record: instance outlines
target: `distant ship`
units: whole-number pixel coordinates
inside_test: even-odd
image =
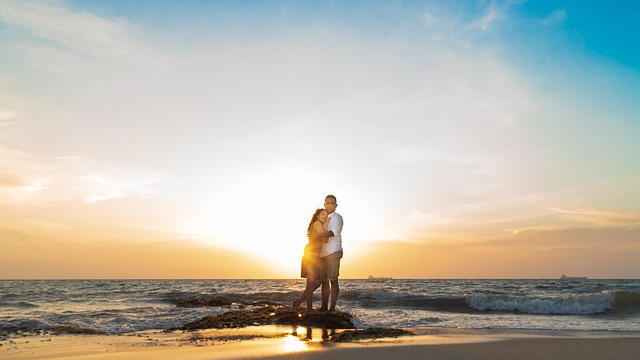
[[[393,278],[391,277],[377,277],[370,275],[369,274],[368,280],[390,280]]]
[[[573,277],[567,276],[563,274],[560,278],[560,280],[585,280],[588,278],[586,277]]]

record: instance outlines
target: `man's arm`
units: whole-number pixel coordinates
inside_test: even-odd
[[[335,216],[337,217],[332,217],[329,224],[328,225],[328,230],[320,233],[319,232],[318,237],[322,237],[326,238],[325,242],[327,242],[329,237],[333,237],[340,233],[342,228],[342,217],[340,216]]]
[[[331,237],[335,236],[333,232],[334,231],[329,230],[327,231],[321,232],[316,235],[317,238],[322,238],[325,243],[329,241],[327,240]]]

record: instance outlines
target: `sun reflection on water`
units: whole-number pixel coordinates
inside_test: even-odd
[[[336,333],[335,329],[328,329],[299,326],[288,329],[286,337],[280,339],[282,345],[281,348],[281,352],[286,353],[298,352],[315,351],[321,350],[334,345],[330,340]]]
[[[284,353],[299,352],[306,351],[310,350],[306,343],[302,341],[296,336],[292,335],[289,335],[283,339],[283,344],[282,349]]]

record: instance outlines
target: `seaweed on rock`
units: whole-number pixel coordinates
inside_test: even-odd
[[[351,320],[352,316],[346,312],[310,314],[299,314],[283,306],[266,306],[255,309],[249,309],[226,312],[215,316],[206,316],[199,320],[189,323],[171,330],[192,330],[209,329],[238,328],[250,326],[269,325],[286,325],[297,326],[318,327],[336,329],[356,329]]]

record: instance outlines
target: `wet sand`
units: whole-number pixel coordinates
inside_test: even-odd
[[[434,360],[479,359],[509,360],[568,359],[584,360],[599,359],[635,359],[640,353],[640,333],[552,332],[437,329],[409,329],[418,335],[362,340],[345,343],[337,343],[331,340],[334,333],[319,329],[295,328],[288,326],[259,326],[237,329],[162,332],[158,331],[119,335],[89,334],[59,334],[43,331],[4,333],[0,339],[0,358],[7,359],[165,359],[313,359],[341,359],[368,360],[398,358],[403,359],[429,359]]]

